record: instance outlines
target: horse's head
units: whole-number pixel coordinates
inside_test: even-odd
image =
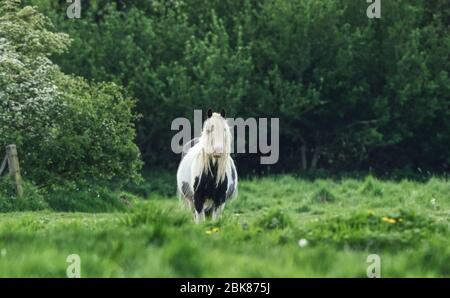
[[[220,113],[213,113],[210,108],[208,111],[208,119],[204,123],[202,135],[203,146],[207,155],[215,159],[219,159],[231,153],[231,132],[229,127],[225,118],[225,111],[223,108]]]

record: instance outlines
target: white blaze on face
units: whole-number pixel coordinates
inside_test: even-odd
[[[203,146],[207,154],[217,158],[221,157],[222,155],[229,154],[231,150],[231,134],[230,129],[225,119],[221,115],[217,113],[213,113],[213,115],[205,121],[205,122],[202,134]]]
[[[201,140],[204,151],[203,162],[206,170],[210,170],[210,160],[214,163],[218,162],[218,171],[217,184],[224,179],[228,158],[231,151],[231,132],[226,120],[219,113],[213,113],[212,116],[205,121],[202,133]]]

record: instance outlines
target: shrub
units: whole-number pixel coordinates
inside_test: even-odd
[[[372,176],[368,176],[365,180],[363,185],[361,186],[360,191],[362,194],[366,195],[370,195],[378,197],[381,197],[383,194],[383,192],[379,182],[373,177]]]
[[[153,170],[144,172],[143,175],[144,179],[133,182],[126,185],[125,189],[130,192],[140,196],[144,198],[148,198],[151,194],[156,193],[159,195],[168,197],[176,195],[176,185],[175,176],[173,172],[168,171],[165,169],[153,169]]]
[[[335,202],[336,198],[327,188],[323,187],[322,187],[314,194],[312,198],[314,202],[321,203]]]
[[[136,227],[142,225],[148,225],[148,224],[156,226],[157,225],[163,226],[178,227],[184,224],[191,222],[191,218],[188,212],[174,208],[169,209],[161,207],[158,203],[152,202],[148,202],[150,203],[136,205],[130,213],[125,216],[124,220],[124,224],[129,226]]]
[[[94,186],[84,186],[80,187],[74,185],[70,186],[66,185],[63,187],[58,187],[48,191],[46,198],[49,205],[53,210],[60,211],[68,211],[72,212],[76,211],[83,212],[107,212],[124,210],[131,207],[135,198],[132,196],[122,192],[110,190],[106,187]]]
[[[292,222],[288,214],[281,209],[277,209],[275,210],[270,210],[267,212],[256,221],[256,225],[266,230],[283,229],[291,225]]]
[[[17,197],[15,187],[11,181],[9,177],[4,177],[0,179],[0,212],[23,211],[29,211],[42,210],[48,208],[48,204],[45,202],[44,197],[41,190],[39,190],[36,186],[29,182],[24,181],[22,185],[23,189],[23,197]]]
[[[70,40],[66,34],[54,33],[49,30],[51,26],[50,20],[30,7],[20,8],[17,1],[1,1],[0,9],[0,148],[11,143],[17,144],[24,176],[38,185],[48,186],[68,181],[85,182],[91,180],[122,182],[138,177],[138,171],[141,165],[138,148],[134,143],[135,134],[133,109],[134,101],[125,95],[122,89],[111,83],[89,83],[80,78],[63,74],[49,58],[52,54],[58,54],[67,50]]]

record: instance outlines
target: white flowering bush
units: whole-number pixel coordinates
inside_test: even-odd
[[[135,137],[133,106],[135,101],[125,96],[121,88],[113,84],[107,83],[90,84],[82,78],[66,75],[50,60],[50,56],[67,50],[70,40],[66,34],[51,32],[51,21],[31,7],[20,8],[20,0],[0,0],[0,145],[2,149],[8,144],[13,143],[18,146],[24,176],[40,185],[53,185],[68,182],[85,182],[90,180],[123,181],[136,177],[140,166],[139,151],[133,141]]]

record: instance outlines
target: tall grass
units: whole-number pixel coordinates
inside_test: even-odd
[[[380,180],[370,176],[363,179],[302,179],[287,175],[241,181],[239,197],[227,205],[223,217],[218,221],[195,225],[189,212],[184,209],[175,196],[150,192],[144,201],[133,197],[130,205],[112,213],[61,213],[46,211],[0,213],[0,276],[64,276],[68,265],[65,260],[69,254],[79,254],[82,262],[82,277],[100,276],[135,277],[139,276],[236,277],[295,277],[366,276],[367,256],[374,253],[381,257],[382,276],[450,276],[450,182],[444,179],[432,178],[424,182],[403,179],[399,181]],[[306,244],[299,246],[300,238]]]

